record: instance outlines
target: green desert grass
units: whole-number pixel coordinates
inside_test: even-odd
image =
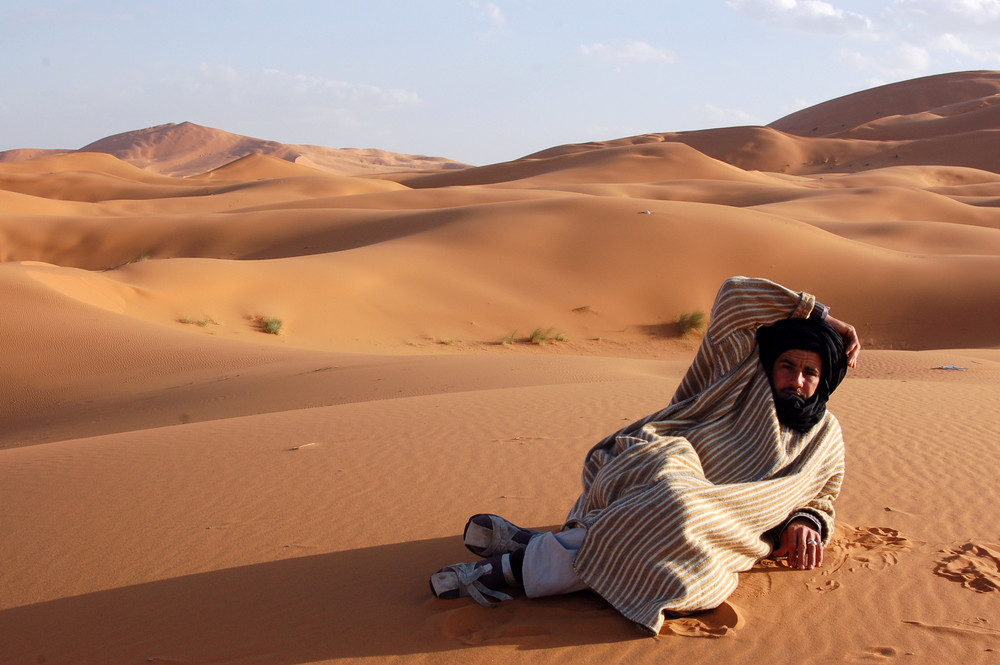
[[[192,325],[196,325],[200,327],[207,327],[209,324],[214,325],[223,325],[221,322],[211,317],[208,317],[197,319],[190,317],[184,317],[178,320],[180,323]]]
[[[529,342],[535,344],[543,344],[553,342],[558,342],[567,341],[568,338],[562,333],[554,332],[554,328],[548,328],[547,330],[543,330],[540,328],[536,328],[531,334],[528,339]]]
[[[699,311],[693,311],[681,315],[679,319],[679,332],[682,337],[694,333],[703,333],[705,326],[705,316],[703,312]]]
[[[261,332],[274,335],[280,335],[284,334],[283,329],[284,323],[282,319],[275,317],[261,315],[251,318]]]
[[[528,337],[518,338],[516,330],[501,338],[499,344],[507,346],[511,346],[520,342],[531,344],[541,345],[549,343],[568,341],[568,337],[564,334],[560,332],[556,332],[554,328],[542,329],[544,328],[536,328]]]

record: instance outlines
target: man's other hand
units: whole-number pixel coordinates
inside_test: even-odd
[[[857,366],[857,362],[861,347],[860,341],[855,327],[840,320],[828,315],[825,320],[844,340],[849,367],[854,368]]]
[[[809,520],[805,518],[796,518],[787,525],[781,534],[779,546],[773,553],[774,558],[787,557],[789,567],[806,570],[822,566],[823,558],[823,547],[820,534]]]

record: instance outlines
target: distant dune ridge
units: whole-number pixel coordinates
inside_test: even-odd
[[[75,151],[22,149],[0,152],[0,162],[79,152],[106,153],[135,166],[166,175],[180,177],[201,174],[250,155],[265,155],[327,171],[350,175],[394,170],[463,168],[467,165],[444,158],[398,154],[376,149],[334,148],[300,145],[290,145],[238,135],[188,122],[172,123],[126,132],[95,141]]]
[[[1000,417],[1000,72],[961,72],[887,85],[818,104],[764,126],[661,133],[551,147],[513,161],[475,167],[444,158],[276,143],[185,122],[117,134],[75,150],[18,149],[0,153],[0,325],[4,335],[0,380],[0,559],[0,663],[192,662],[472,662],[764,662],[778,652],[797,662],[860,662],[906,655],[912,663],[979,662],[997,640],[1000,538],[990,518],[1000,497],[992,474]],[[644,640],[595,596],[506,603],[497,610],[429,598],[427,574],[467,555],[457,536],[469,513],[494,510],[534,528],[558,526],[578,491],[580,460],[595,440],[668,401],[701,339],[679,333],[681,315],[708,312],[720,282],[736,274],[764,277],[813,294],[857,328],[866,350],[831,403],[849,439],[848,479],[838,507],[841,522],[822,570],[798,574],[763,565],[744,575],[736,595],[716,612],[668,621],[660,640]]]

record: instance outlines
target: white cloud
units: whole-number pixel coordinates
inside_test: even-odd
[[[754,116],[750,113],[741,109],[731,109],[723,108],[710,104],[704,104],[695,108],[695,112],[701,117],[707,120],[706,126],[727,126],[758,125],[762,124],[759,119]]]
[[[891,10],[886,12],[886,22],[900,27],[899,31],[910,36],[911,40],[924,39],[934,39],[944,34],[954,35],[965,41],[969,40],[1000,46],[1000,0],[936,0],[932,3],[925,0],[895,0]],[[982,51],[983,47],[973,47],[973,51]]]
[[[506,24],[506,19],[499,7],[492,3],[487,3],[487,4],[484,10],[484,14],[489,21],[498,26],[502,26]]]
[[[241,72],[229,65],[202,63],[199,67],[197,75],[187,80],[187,86],[202,93],[221,93],[241,98],[271,97],[278,99],[293,97],[300,99],[306,98],[315,104],[375,105],[379,106],[416,105],[423,102],[417,92],[399,89],[386,89],[370,84],[355,83],[306,74],[285,72],[277,69],[257,69]]]
[[[858,37],[875,37],[872,19],[864,15],[840,9],[829,3],[821,0],[728,0],[727,4],[748,18],[769,22],[785,27],[816,33]]]
[[[476,0],[472,0],[470,4],[472,7],[479,10],[479,18],[488,22],[498,28],[503,27],[506,23],[506,18],[499,6],[491,2],[481,3]]]
[[[974,61],[1000,63],[1000,49],[977,46],[970,43],[958,35],[951,33],[946,33],[934,39],[932,43],[935,48],[945,52],[956,54]]]
[[[727,0],[727,5],[749,19],[770,23],[791,30],[855,39],[855,48],[841,53],[840,60],[851,67],[890,79],[923,75],[935,69],[1000,68],[1000,0],[894,0],[890,2],[870,3],[872,14],[866,15],[841,9],[839,0]]]
[[[930,54],[925,48],[907,43],[903,43],[888,53],[881,66],[883,72],[905,76],[917,75],[927,71],[931,62]]]
[[[840,56],[841,61],[857,69],[873,71],[881,77],[898,78],[907,78],[914,77],[924,74],[931,66],[931,55],[926,49],[907,43],[903,43],[892,49],[876,56],[867,55],[854,51],[843,51]]]
[[[235,82],[239,78],[239,74],[236,69],[231,66],[223,64],[217,64],[201,63],[199,66],[199,73],[204,79],[211,80],[217,80],[229,83]]]
[[[839,58],[841,62],[856,69],[872,69],[876,67],[876,60],[859,52],[845,50],[840,53]]]
[[[616,65],[634,63],[658,63],[667,64],[677,62],[677,57],[669,50],[653,46],[643,41],[631,41],[623,44],[609,45],[601,43],[596,43],[580,46],[580,53],[585,56],[598,58]]]
[[[896,14],[926,21],[935,25],[949,29],[961,27],[967,29],[990,29],[990,24],[1000,23],[1000,0],[894,0],[894,10]]]

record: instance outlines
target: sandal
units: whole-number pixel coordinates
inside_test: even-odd
[[[511,553],[525,549],[531,539],[542,532],[524,529],[513,524],[501,517],[491,514],[478,514],[470,517],[466,525],[463,536],[465,546],[476,555],[486,558],[499,554]],[[486,527],[476,522],[477,518],[485,518],[489,520],[490,526]]]
[[[438,598],[451,599],[463,597],[471,597],[482,606],[493,607],[503,601],[513,599],[510,595],[487,587],[480,578],[493,572],[493,564],[489,562],[476,562],[472,563],[459,563],[439,570],[430,577],[430,587],[433,595]],[[504,554],[501,559],[501,568],[505,582],[511,586],[519,586],[513,574],[508,554]],[[496,602],[487,599],[486,596],[493,598]]]

